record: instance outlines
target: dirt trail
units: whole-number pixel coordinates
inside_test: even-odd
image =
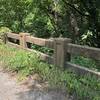
[[[63,94],[60,94],[62,93],[55,91],[57,92],[52,91],[48,92],[44,92],[37,89],[34,89],[30,90],[25,87],[26,86],[19,85],[16,81],[16,79],[12,78],[9,74],[4,72],[1,70],[0,71],[0,100],[69,100],[71,99],[67,99],[69,98]]]

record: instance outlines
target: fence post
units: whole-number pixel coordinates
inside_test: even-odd
[[[2,42],[5,44],[7,43],[7,33],[3,33],[1,37]]]
[[[65,68],[66,64],[67,63],[65,62],[70,60],[70,53],[69,55],[66,51],[67,47],[67,43],[71,42],[71,39],[65,38],[56,38],[54,41],[54,65],[57,66],[64,68]]]
[[[26,37],[30,35],[29,33],[19,33],[20,35],[20,44],[21,48],[27,48],[27,46]]]

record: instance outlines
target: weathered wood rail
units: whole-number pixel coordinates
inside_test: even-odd
[[[100,61],[100,49],[98,48],[96,48],[84,46],[73,44],[71,43],[71,39],[67,38],[63,38],[47,39],[37,38],[29,35],[29,33],[21,33],[17,34],[13,33],[7,33],[5,36],[5,41],[7,42],[4,42],[10,46],[12,46],[18,48],[24,49],[29,51],[34,52],[38,54],[40,56],[41,60],[47,61],[48,63],[53,64],[56,66],[72,69],[73,70],[81,75],[83,75],[89,73],[100,77],[100,72],[96,72],[84,67],[82,67],[78,65],[70,63],[71,57],[72,54],[79,55],[86,57],[87,57]],[[54,55],[52,56],[50,56],[46,54],[39,52],[36,51],[28,48],[27,43],[30,43],[35,44],[40,46],[44,46],[50,48],[54,50]],[[19,45],[11,42],[10,43],[9,38],[16,39],[14,40],[19,40]]]

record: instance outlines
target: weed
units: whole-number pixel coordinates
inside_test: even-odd
[[[100,66],[100,62],[95,60],[91,59],[81,56],[72,56],[72,58],[71,62],[85,67],[96,71],[100,71],[100,67],[98,66]]]
[[[8,46],[4,45],[0,45],[0,62],[3,61],[1,62],[5,63],[5,68],[6,68],[12,71],[16,71],[18,74],[18,79],[21,80],[25,79],[28,76],[34,74],[32,73],[37,73],[41,76],[44,81],[48,81],[48,82],[52,88],[61,88],[66,89],[67,92],[72,95],[78,100],[100,100],[100,79],[98,79],[94,76],[87,75],[83,76],[79,76],[77,75],[73,72],[67,70],[63,71],[62,70],[57,68],[52,65],[49,65],[45,63],[41,62],[38,55],[34,53],[30,53],[23,50],[13,49],[15,48],[9,48]]]

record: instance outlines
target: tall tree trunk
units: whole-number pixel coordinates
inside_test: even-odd
[[[76,17],[73,12],[74,11],[70,11],[70,23],[73,35],[72,38],[73,42],[75,42],[76,38],[79,34],[79,28],[77,22]]]

